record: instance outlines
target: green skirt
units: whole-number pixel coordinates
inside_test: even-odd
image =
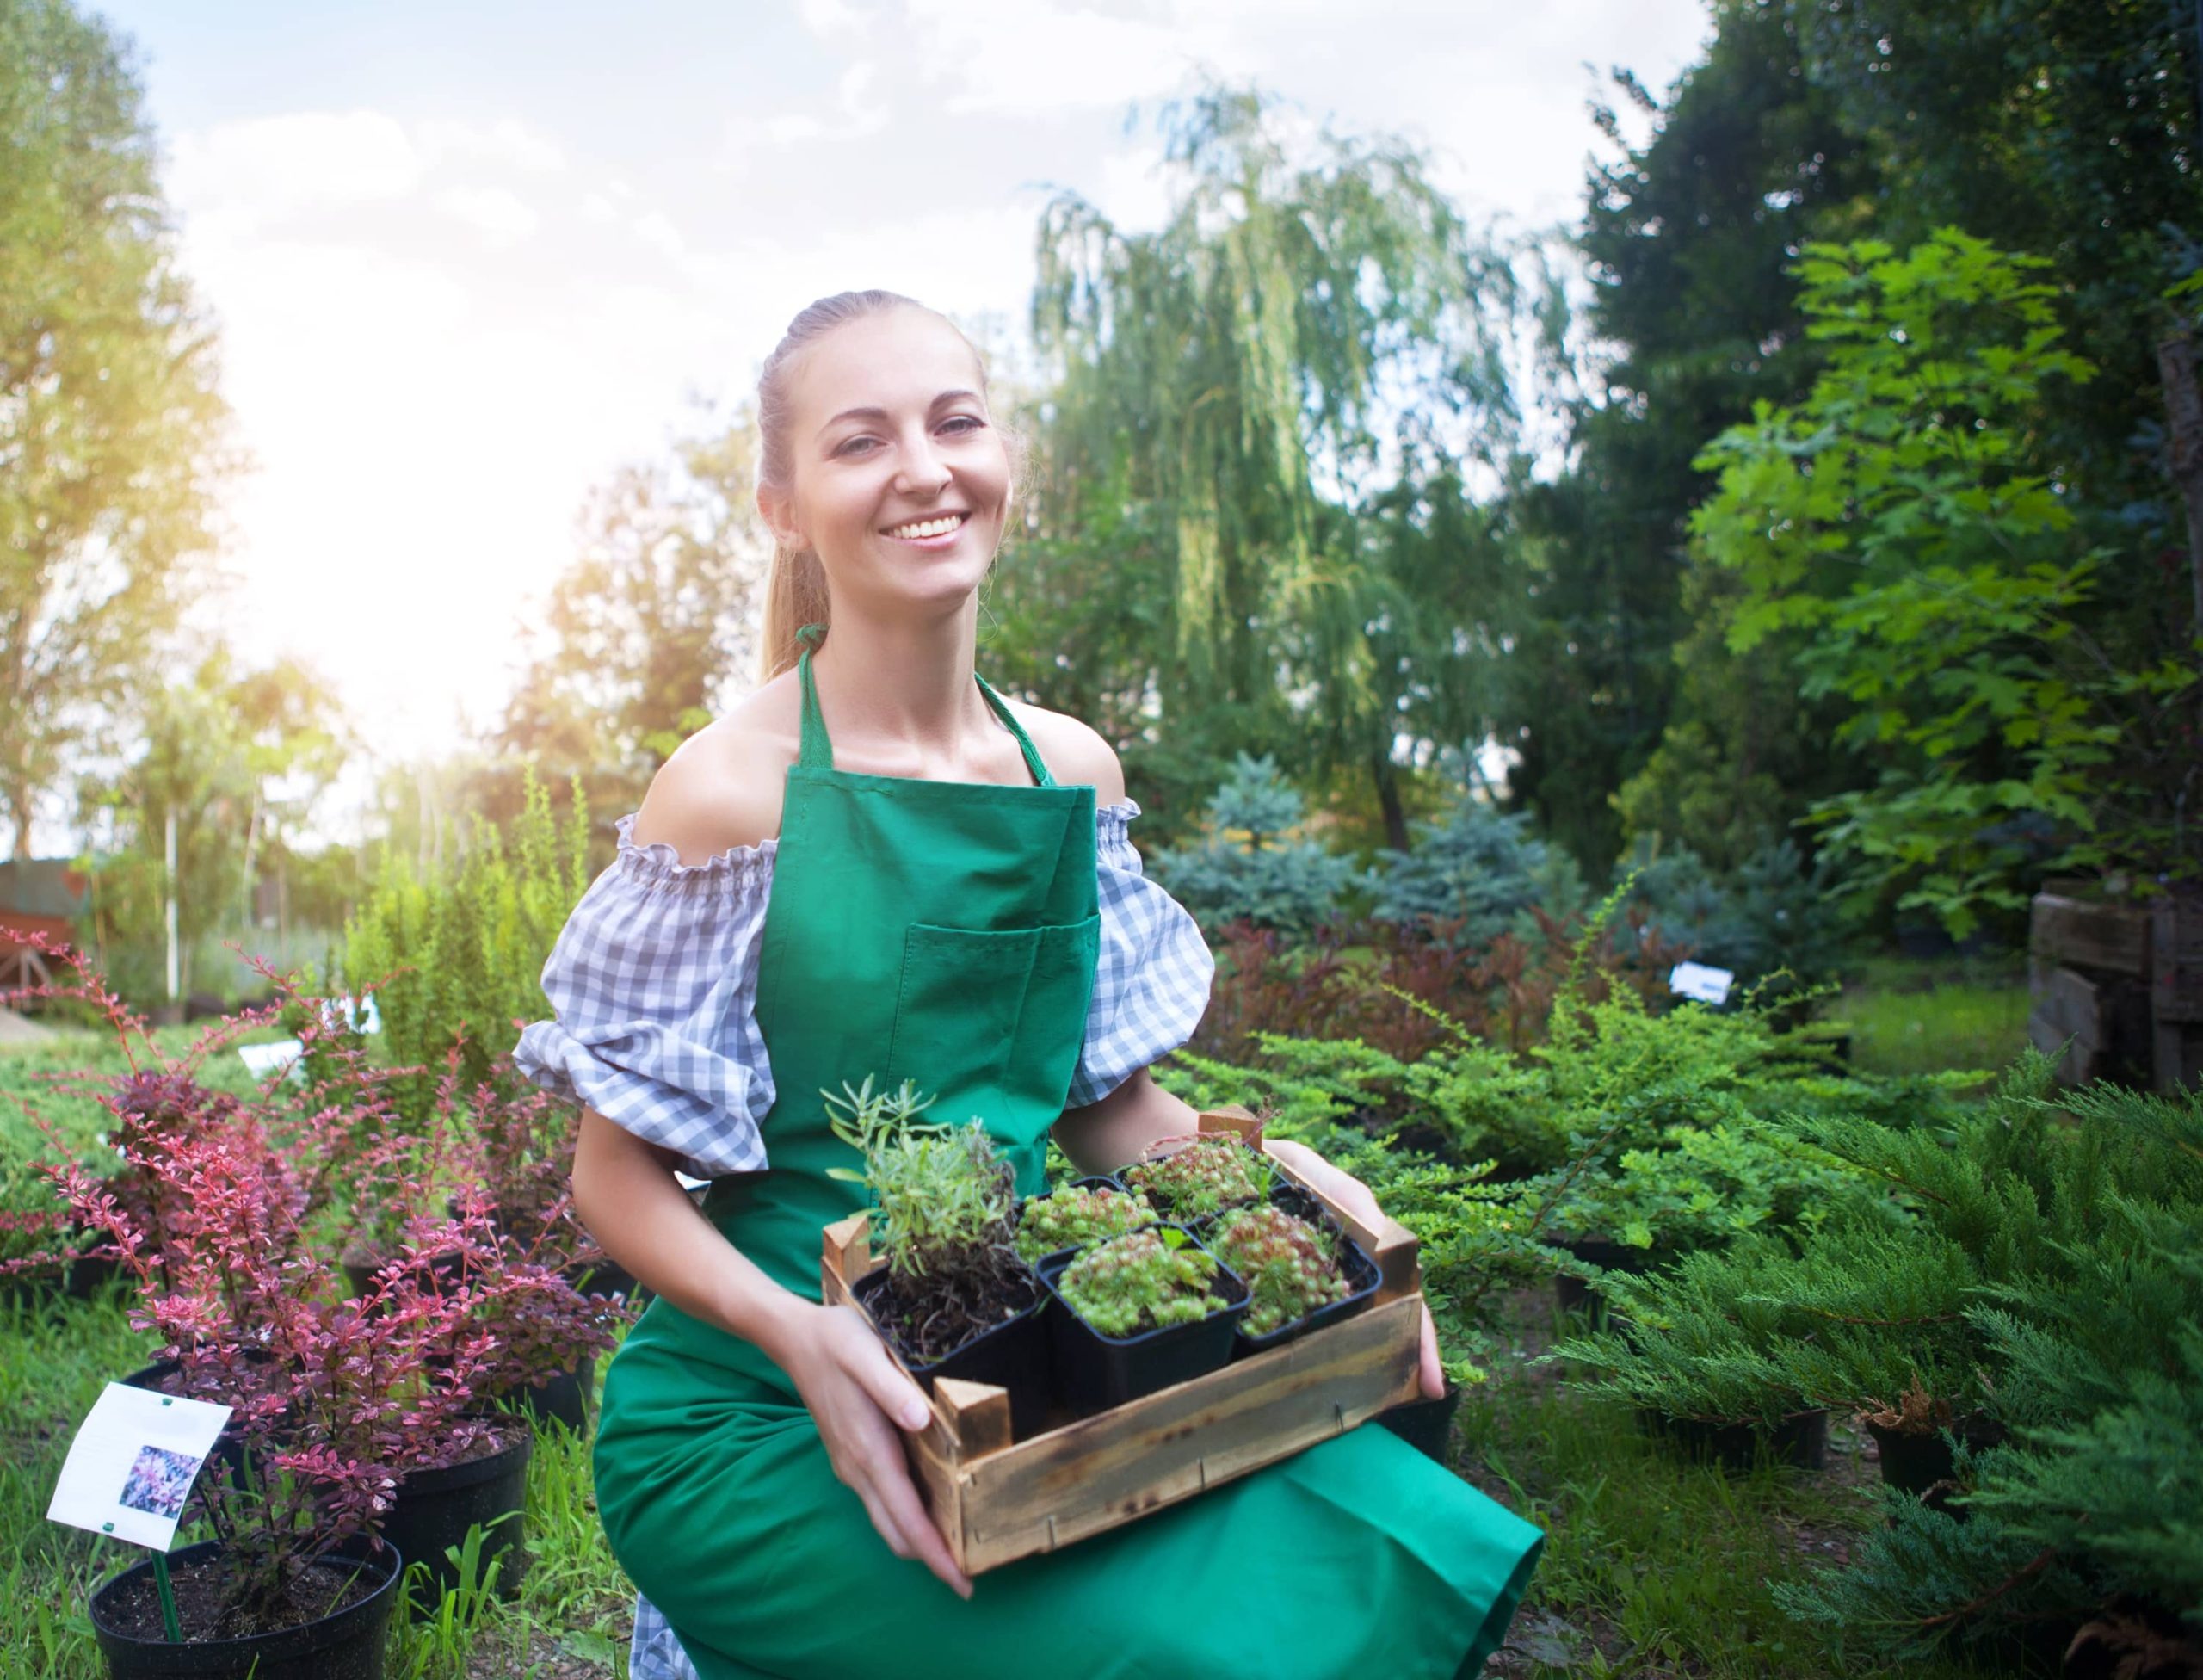
[[[609,1368],[596,1461],[600,1510],[613,1549],[644,1594],[665,1615],[703,1680],[1336,1680],[1355,1674],[1398,1680],[1474,1676],[1503,1638],[1542,1547],[1542,1534],[1380,1427],[1366,1427],[1108,1533],[985,1572],[965,1602],[915,1561],[898,1559],[876,1534],[857,1496],[836,1479],[810,1414],[781,1387],[708,1356],[722,1348],[746,1366],[758,1357],[657,1301]]]

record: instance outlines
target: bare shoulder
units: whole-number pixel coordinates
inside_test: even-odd
[[[1056,781],[1066,785],[1093,784],[1098,806],[1120,802],[1126,796],[1123,773],[1116,754],[1110,744],[1088,724],[1066,714],[1014,700],[1009,702],[1015,715],[1027,730]]]
[[[797,757],[799,738],[799,702],[791,675],[768,682],[682,743],[658,769],[637,814],[631,837],[639,845],[663,843],[673,846],[683,865],[697,865],[735,846],[751,847],[777,835],[781,824],[785,771]]]

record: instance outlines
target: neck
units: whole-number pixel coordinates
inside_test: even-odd
[[[1001,727],[973,680],[977,605],[975,596],[953,613],[936,617],[873,616],[854,604],[833,603],[829,635],[812,659],[813,673],[836,742],[913,750],[925,763],[953,763],[966,756],[976,738]]]

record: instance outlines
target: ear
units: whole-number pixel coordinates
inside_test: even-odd
[[[779,543],[799,550],[810,547],[808,536],[794,524],[792,500],[786,493],[761,484],[756,488],[754,499],[757,511]]]

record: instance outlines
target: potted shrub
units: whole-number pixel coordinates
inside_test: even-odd
[[[867,1185],[873,1202],[874,1242],[887,1263],[858,1283],[854,1293],[890,1348],[923,1386],[944,1376],[1000,1386],[1009,1391],[1015,1433],[1032,1434],[1045,1420],[1048,1385],[1047,1346],[1040,1316],[1046,1297],[1031,1268],[1017,1253],[1015,1177],[976,1119],[960,1127],[915,1122],[929,1103],[907,1080],[896,1092],[875,1094],[869,1077],[861,1088],[825,1094],[830,1126],[863,1159],[862,1170],[835,1169],[836,1177]]]
[[[1235,1133],[1202,1133],[1170,1147],[1169,1153],[1126,1167],[1120,1177],[1127,1188],[1142,1195],[1163,1216],[1182,1224],[1212,1216],[1231,1206],[1259,1201],[1268,1193],[1276,1177],[1269,1158]]]
[[[1131,1232],[1155,1221],[1156,1214],[1145,1198],[1110,1177],[1088,1177],[1058,1186],[1047,1195],[1027,1199],[1021,1208],[1015,1244],[1018,1254],[1031,1265],[1049,1254]]]
[[[1231,1357],[1233,1337],[1248,1299],[1248,1286],[1181,1226],[1162,1224],[1042,1261],[1040,1279],[1063,1309],[1049,1318],[1059,1393],[1077,1416],[1103,1410],[1217,1368]]]
[[[1207,1247],[1248,1286],[1249,1302],[1237,1326],[1238,1353],[1260,1352],[1343,1316],[1374,1294],[1383,1280],[1374,1260],[1351,1241],[1312,1198],[1285,1186],[1266,1201],[1228,1209],[1213,1220],[1204,1233]]]
[[[1599,1374],[1579,1386],[1630,1403],[1646,1429],[1730,1468],[1748,1468],[1762,1452],[1804,1468],[1821,1468],[1825,1463],[1827,1412],[1810,1402],[1782,1362],[1786,1344],[1806,1327],[1805,1313],[1754,1293],[1759,1270],[1784,1249],[1767,1239],[1753,1239],[1731,1249],[1688,1254],[1669,1272],[1637,1276],[1609,1273],[1604,1287],[1626,1325],[1566,1339],[1544,1357],[1577,1362]]]
[[[352,1467],[374,1484],[368,1529],[386,1528],[401,1552],[423,1558],[439,1597],[449,1574],[442,1547],[463,1541],[470,1520],[519,1512],[530,1435],[523,1421],[484,1411],[490,1399],[608,1343],[601,1303],[586,1302],[549,1268],[528,1262],[494,1233],[478,1189],[450,1184],[432,1148],[423,1194],[460,1203],[460,1218],[412,1216],[399,1257],[370,1278],[366,1297],[353,1297],[323,1257],[333,1162],[374,1160],[358,1143],[352,1118],[378,1110],[383,1077],[351,1059],[326,1084],[303,1090],[279,1078],[250,1100],[207,1094],[183,1065],[139,1071],[107,1090],[122,1169],[103,1180],[73,1161],[56,1171],[77,1220],[108,1238],[139,1295],[135,1323],[160,1331],[170,1371],[153,1378],[172,1392],[231,1405],[234,1475],[201,1478],[202,1490],[232,1487],[249,1500],[287,1466]],[[504,1587],[517,1585],[521,1560],[516,1518],[491,1537],[491,1554],[505,1554]],[[207,1512],[223,1540],[233,1528],[217,1491]],[[109,998],[108,1018],[127,1033],[133,1020]]]

